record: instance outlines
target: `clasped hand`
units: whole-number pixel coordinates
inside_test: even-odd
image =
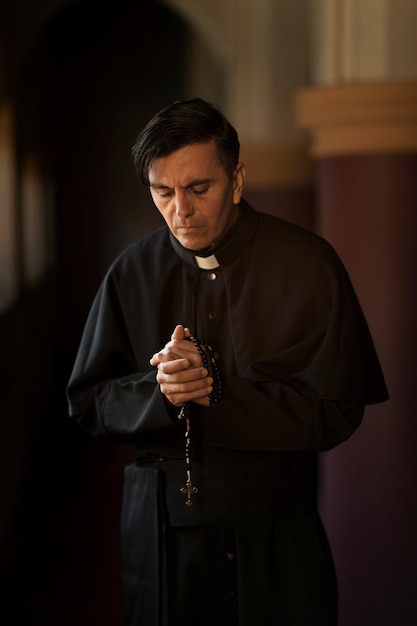
[[[210,406],[209,395],[213,390],[213,381],[205,367],[203,367],[202,359],[194,344],[185,338],[192,336],[189,330],[178,324],[175,329],[169,342],[158,352],[151,357],[150,364],[157,367],[156,379],[162,393],[170,403],[176,406],[181,406],[184,402],[191,401],[206,407]]]

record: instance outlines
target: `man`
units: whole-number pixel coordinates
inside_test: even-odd
[[[91,434],[122,442],[134,442],[138,448],[138,462],[126,468],[122,526],[124,613],[125,625],[238,626],[335,626],[337,622],[337,590],[331,555],[316,506],[316,452],[332,448],[348,438],[360,424],[365,405],[387,399],[387,391],[369,332],[348,277],[334,250],[320,237],[274,217],[256,212],[241,198],[246,169],[239,161],[239,143],[236,131],[217,108],[199,99],[174,103],[157,114],[139,135],[133,150],[135,164],[167,226],[128,247],[111,266],[92,306],[68,389],[70,412]]]

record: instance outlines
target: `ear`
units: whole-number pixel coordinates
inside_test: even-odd
[[[243,187],[246,174],[246,170],[245,166],[241,163],[239,163],[236,168],[233,175],[233,204],[239,204],[242,196]]]

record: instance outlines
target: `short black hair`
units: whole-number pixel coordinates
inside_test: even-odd
[[[238,165],[240,146],[237,132],[217,106],[199,98],[177,101],[158,112],[147,124],[139,135],[132,149],[132,156],[136,170],[144,185],[149,186],[149,171],[155,159],[166,156],[188,145],[207,143],[214,140],[218,157],[228,176],[232,177],[235,170]]]

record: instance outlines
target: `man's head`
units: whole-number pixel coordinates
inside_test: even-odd
[[[228,176],[232,177],[234,171],[238,164],[240,146],[237,132],[217,107],[199,98],[188,100],[178,101],[163,109],[150,120],[138,137],[132,150],[133,160],[137,171],[145,186],[149,186],[149,171],[155,159],[166,156],[188,145],[206,143],[213,141],[216,147],[217,155]]]
[[[133,149],[134,160],[143,182],[149,187],[154,202],[175,238],[186,248],[196,251],[216,244],[228,231],[237,219],[245,174],[244,166],[238,162],[239,144],[237,133],[222,114],[213,106],[199,99],[176,103],[157,114],[148,124],[139,137]]]

